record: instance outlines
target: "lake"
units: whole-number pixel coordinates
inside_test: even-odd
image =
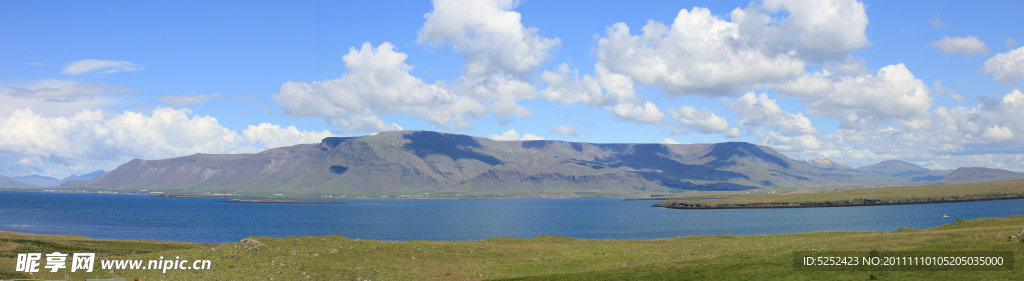
[[[134,195],[24,192],[0,192],[0,230],[45,234],[76,234],[94,238],[119,239],[142,239],[203,242],[234,242],[248,236],[316,236],[336,234],[352,238],[386,240],[477,240],[496,237],[535,237],[539,235],[555,235],[594,239],[652,239],[694,235],[746,235],[796,233],[819,231],[891,231],[903,227],[922,229],[952,222],[956,219],[1024,215],[1024,199],[930,204],[821,208],[682,210],[649,207],[658,201],[610,199],[397,200],[377,199],[349,199],[325,200],[352,204],[305,204],[227,203],[218,198],[174,198]]]

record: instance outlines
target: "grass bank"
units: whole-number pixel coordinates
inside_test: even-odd
[[[798,234],[743,236],[695,236],[653,240],[592,240],[545,236],[530,239],[502,238],[463,242],[419,241],[399,242],[351,239],[339,236],[274,238],[254,237],[246,242],[210,244],[150,241],[99,240],[76,236],[59,236],[0,232],[0,279],[27,278],[26,274],[14,272],[16,253],[95,252],[102,259],[153,259],[175,257],[192,260],[205,259],[212,261],[212,269],[195,271],[124,270],[120,271],[98,270],[92,273],[40,273],[31,278],[54,279],[117,278],[151,280],[615,280],[625,279],[640,280],[746,279],[769,280],[866,280],[872,277],[883,280],[943,279],[948,280],[1024,280],[1024,243],[1007,237],[1024,231],[1024,215],[957,222],[925,230],[903,229],[891,232],[822,232]],[[892,271],[864,272],[823,272],[794,270],[792,266],[793,251],[821,251],[1013,251],[1016,262],[1014,271],[977,272],[953,271],[906,272]]]
[[[1024,180],[1005,181],[947,185],[902,186],[854,189],[824,192],[759,195],[727,198],[686,200],[670,199],[654,205],[660,207],[687,209],[750,208],[826,207],[905,204],[952,202],[1009,199],[1024,198]]]

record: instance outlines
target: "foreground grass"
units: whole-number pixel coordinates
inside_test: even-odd
[[[839,203],[831,205],[841,206],[845,203],[855,203],[874,200],[879,204],[915,202],[940,202],[1005,198],[1017,198],[1024,197],[1024,180],[1006,181],[945,185],[900,186],[873,188],[852,189],[839,191],[769,195],[760,195],[713,199],[681,200],[669,199],[655,206],[676,207],[694,206],[721,207],[768,207],[775,205],[797,204],[802,205],[830,205],[825,203]]]
[[[156,259],[161,256],[212,260],[213,269],[198,271],[169,271],[164,275],[158,270],[97,271],[87,274],[68,274],[73,281],[88,278],[117,278],[149,280],[464,280],[491,279],[546,280],[691,280],[695,279],[866,280],[873,276],[880,280],[936,279],[957,280],[1024,280],[1024,243],[1008,237],[1024,230],[1024,216],[963,221],[926,230],[903,229],[893,232],[822,232],[799,234],[744,236],[694,236],[655,240],[592,240],[545,236],[530,239],[504,238],[460,242],[426,241],[399,242],[351,239],[338,236],[273,238],[255,237],[258,243],[231,243],[209,244],[171,242],[99,240],[75,236],[57,236],[0,232],[0,279],[27,278],[26,274],[13,272],[16,253],[41,252],[96,252],[100,259]],[[795,271],[791,265],[793,251],[806,251],[812,249],[823,251],[915,251],[1013,251],[1016,263],[1014,271],[990,272],[939,271],[921,272],[817,272]],[[40,273],[31,278],[64,280],[69,272],[64,270],[57,273]]]

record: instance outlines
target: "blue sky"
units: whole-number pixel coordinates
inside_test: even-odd
[[[1015,1],[955,2],[862,1],[768,1],[648,1],[637,3],[614,1],[409,1],[169,2],[3,2],[0,14],[0,102],[0,175],[44,174],[58,177],[110,169],[132,158],[157,159],[200,153],[238,153],[316,141],[325,136],[363,135],[396,128],[441,131],[502,139],[538,138],[590,142],[663,142],[696,143],[743,141],[768,145],[796,159],[827,158],[856,167],[888,159],[903,159],[928,168],[945,169],[971,165],[1024,171],[1024,96],[1019,92],[1024,74],[1024,31],[1016,14],[1024,5]]]

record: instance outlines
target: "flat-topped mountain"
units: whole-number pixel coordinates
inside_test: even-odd
[[[90,190],[159,191],[179,193],[314,194],[362,195],[431,193],[518,196],[632,195],[657,194],[686,190],[737,190],[772,187],[864,186],[912,183],[914,176],[931,175],[926,172],[908,174],[867,171],[840,166],[825,168],[789,158],[768,147],[740,142],[709,144],[605,144],[543,140],[525,141],[499,141],[462,135],[423,131],[394,131],[360,137],[328,137],[318,144],[304,144],[267,150],[259,153],[223,155],[203,154],[160,160],[133,160],[90,181],[66,183],[62,188],[78,188]]]

